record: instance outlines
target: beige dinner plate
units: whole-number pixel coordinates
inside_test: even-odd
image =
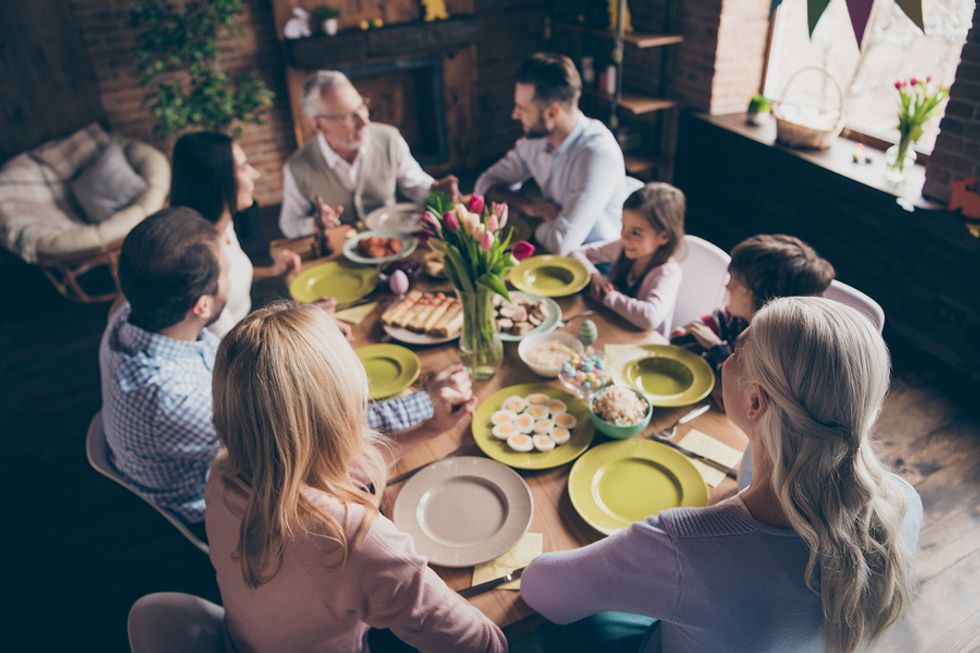
[[[528,529],[533,515],[533,500],[529,487],[517,473],[501,463],[481,457],[451,457],[426,467],[409,480],[396,498],[393,513],[393,523],[401,530],[412,536],[417,551],[435,565],[455,568],[472,566],[495,559],[513,548]]]

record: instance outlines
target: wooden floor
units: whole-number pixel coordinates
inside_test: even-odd
[[[100,406],[97,348],[108,307],[69,304],[55,293],[40,272],[5,253],[0,256],[0,272],[6,299],[0,317],[0,485],[5,502],[3,529],[7,640],[33,642],[22,650],[123,652],[126,647],[126,616],[130,605],[142,594],[159,591],[185,591],[218,600],[210,563],[148,506],[89,468],[83,451],[87,423]],[[980,389],[968,386],[908,348],[892,342],[896,371],[892,392],[879,422],[882,453],[921,493],[927,515],[919,551],[920,589],[914,609],[875,650],[955,652],[980,651]]]

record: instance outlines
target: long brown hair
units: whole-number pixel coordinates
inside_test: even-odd
[[[624,204],[624,210],[631,210],[640,213],[658,233],[666,233],[669,240],[658,248],[649,264],[635,278],[633,283],[628,283],[633,263],[623,252],[614,264],[611,275],[611,280],[617,289],[629,295],[633,295],[649,272],[668,261],[674,254],[678,248],[684,235],[684,218],[686,210],[686,198],[681,190],[669,184],[661,182],[651,182],[629,195]]]
[[[247,586],[257,587],[277,573],[287,539],[297,532],[312,533],[337,543],[345,561],[349,547],[349,503],[364,506],[368,514],[358,534],[363,534],[378,513],[376,496],[351,478],[351,470],[359,470],[380,494],[386,469],[378,446],[379,436],[368,430],[365,416],[368,394],[365,370],[330,316],[317,307],[281,303],[259,309],[242,320],[222,340],[217,353],[213,377],[214,425],[222,446],[213,471],[230,481],[247,484],[249,494],[241,524],[236,554]],[[329,495],[345,507],[344,523],[317,507],[308,497],[310,489]]]

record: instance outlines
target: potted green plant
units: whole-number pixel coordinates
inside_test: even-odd
[[[337,19],[340,15],[340,9],[331,5],[321,5],[314,8],[311,13],[311,17],[315,26],[319,28],[324,34],[331,36],[336,34],[338,30],[338,21]]]
[[[754,95],[751,99],[747,111],[747,123],[752,125],[759,126],[765,123],[771,111],[771,105],[769,100],[761,95]]]
[[[156,122],[154,129],[160,136],[170,137],[190,128],[202,128],[214,131],[238,133],[240,123],[262,124],[275,94],[253,73],[227,75],[218,64],[217,30],[221,28],[236,34],[235,18],[242,6],[242,0],[214,0],[207,2],[176,3],[165,0],[136,0],[131,11],[130,20],[134,27],[142,28],[135,45],[135,58],[140,84],[150,90],[146,97]]]

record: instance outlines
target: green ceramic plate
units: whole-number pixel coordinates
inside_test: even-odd
[[[407,257],[416,249],[418,241],[414,236],[396,231],[383,231],[379,230],[361,232],[347,239],[343,247],[343,255],[353,262],[371,265],[375,265],[401,259]],[[376,236],[386,238],[392,238],[401,241],[402,249],[399,253],[377,258],[365,257],[358,253],[357,244],[360,240]]]
[[[581,455],[588,447],[594,437],[594,429],[587,406],[580,400],[570,393],[554,386],[543,384],[523,384],[504,388],[492,394],[479,405],[474,416],[472,424],[472,432],[477,445],[488,457],[518,469],[538,470],[556,467],[569,462]],[[542,393],[565,402],[569,412],[576,417],[577,425],[572,429],[571,440],[546,453],[534,451],[526,453],[514,452],[504,442],[492,436],[490,418],[494,412],[500,409],[504,400],[513,395],[524,397],[533,393]]]
[[[369,399],[374,400],[393,396],[408,388],[419,376],[421,369],[421,362],[417,355],[405,347],[392,344],[375,344],[357,348],[356,353],[364,366],[369,381]]]
[[[568,486],[571,503],[580,516],[591,526],[600,532],[609,535],[649,516],[653,516],[668,508],[705,506],[708,502],[708,489],[701,475],[686,457],[665,445],[650,440],[633,438],[599,445],[582,456],[571,469]]]
[[[346,305],[368,296],[378,284],[378,271],[374,268],[343,261],[335,260],[313,266],[302,271],[289,285],[289,293],[294,299],[302,304],[306,304],[326,296],[336,298],[338,308],[342,308]]]
[[[694,404],[708,396],[714,387],[716,377],[711,367],[701,356],[679,347],[671,345],[641,345],[623,352],[611,364],[612,375],[616,383],[637,389],[656,407],[676,407]]]
[[[590,278],[588,270],[578,261],[572,258],[553,255],[532,256],[522,261],[509,272],[509,280],[517,289],[531,294],[548,297],[561,297],[577,293],[588,285]]]

